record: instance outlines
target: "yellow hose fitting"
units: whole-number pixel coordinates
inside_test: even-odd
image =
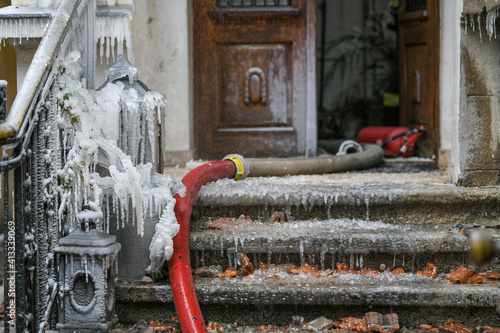
[[[237,154],[229,154],[224,157],[223,160],[229,160],[233,162],[235,166],[236,170],[236,172],[234,178],[236,180],[241,180],[245,178],[246,178],[249,173],[249,165],[245,159],[241,155]]]

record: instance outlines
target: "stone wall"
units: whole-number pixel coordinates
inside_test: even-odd
[[[500,80],[500,40],[493,39],[489,40],[484,27],[486,16],[483,12],[479,19],[477,15],[467,15],[467,26],[462,25],[462,33],[460,50],[461,56],[461,83],[458,134],[459,145],[458,149],[460,169],[457,184],[465,186],[483,186],[500,184],[500,125],[499,102]],[[470,26],[472,20],[474,27]],[[479,27],[479,21],[483,23]]]

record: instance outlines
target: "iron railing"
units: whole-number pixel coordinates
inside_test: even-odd
[[[0,124],[0,145],[4,153],[4,158],[0,165],[0,171],[3,175],[4,235],[4,283],[5,331],[30,332],[43,331],[49,328],[55,328],[57,317],[54,304],[57,293],[58,265],[54,250],[60,238],[64,235],[65,229],[57,211],[59,204],[57,171],[65,163],[63,146],[64,134],[57,125],[58,106],[57,104],[58,78],[61,72],[61,58],[73,51],[79,51],[82,56],[83,75],[82,79],[89,89],[93,89],[96,39],[94,31],[96,0],[61,0],[53,16],[37,50],[16,98],[4,123]],[[11,202],[12,192],[9,186],[9,173],[12,169],[14,178],[13,203]],[[14,205],[13,220],[9,216],[9,207]],[[5,151],[11,151],[9,156]]]

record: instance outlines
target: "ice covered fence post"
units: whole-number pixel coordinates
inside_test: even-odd
[[[121,246],[116,241],[116,237],[96,229],[103,217],[100,210],[95,210],[87,205],[77,216],[80,228],[59,240],[59,245],[55,248],[55,252],[59,257],[61,265],[59,272],[59,281],[61,285],[59,295],[60,301],[64,306],[59,307],[59,320],[56,328],[61,332],[88,331],[108,331],[117,323],[118,319],[114,313],[115,303],[114,292],[115,286],[116,258]]]
[[[138,80],[139,70],[131,64],[123,55],[119,55],[113,65],[104,71],[108,81],[97,90],[101,93],[98,101],[109,116],[106,121],[111,125],[105,128],[109,135],[117,144],[118,148],[128,156],[140,175],[141,188],[135,194],[139,199],[130,203],[127,198],[120,199],[120,209],[112,211],[110,215],[110,233],[116,235],[118,240],[123,246],[119,256],[119,268],[118,275],[122,278],[141,278],[149,265],[151,257],[163,256],[165,246],[149,246],[157,230],[156,239],[161,238],[160,244],[164,243],[165,238],[161,236],[165,224],[171,224],[177,225],[173,211],[175,188],[183,187],[181,183],[172,179],[167,175],[162,175],[163,169],[161,154],[161,136],[160,125],[166,100],[160,93],[152,90],[145,84]],[[141,232],[137,232],[134,227],[134,215],[127,212],[133,211],[140,198],[142,215],[137,217],[137,225],[141,224]],[[114,110],[117,106],[112,103],[114,91],[113,86],[119,88],[120,93],[119,110]],[[114,166],[110,164],[109,169],[112,177],[117,178]],[[115,193],[119,196],[122,191],[116,191],[117,187],[115,184]],[[108,128],[118,123],[116,129]],[[154,253],[150,256],[150,248]],[[173,220],[168,217],[173,216]]]
[[[163,164],[161,150],[161,127],[160,127],[163,111],[163,106],[160,106],[157,99],[164,98],[158,93],[153,91],[145,84],[138,79],[139,69],[135,67],[128,61],[124,55],[119,55],[113,65],[105,70],[105,76],[107,80],[98,90],[102,89],[110,83],[122,83],[125,97],[122,101],[122,107],[120,119],[120,129],[118,145],[125,153],[131,157],[135,165],[140,164],[153,163],[153,170],[159,173],[163,173]]]

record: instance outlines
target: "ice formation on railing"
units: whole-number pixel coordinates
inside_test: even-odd
[[[13,0],[13,5],[18,6],[44,7],[56,7],[59,3],[60,0]],[[97,5],[103,5],[112,6],[122,4],[132,4],[134,0],[97,0]]]
[[[147,92],[144,96],[134,93],[134,89],[125,90],[122,82],[110,82],[98,92],[85,89],[80,79],[79,52],[72,52],[63,60],[57,99],[60,109],[58,123],[63,132],[63,149],[62,153],[66,154],[66,163],[59,171],[61,202],[59,209],[59,216],[68,215],[68,232],[81,228],[77,220],[83,205],[91,206],[93,211],[101,212],[102,220],[97,226],[100,230],[109,231],[110,209],[117,217],[117,230],[128,221],[137,224],[137,233],[142,236],[144,231],[144,218],[147,213],[162,212],[156,234],[151,245],[153,268],[171,257],[173,251],[171,238],[176,234],[179,228],[173,210],[175,204],[174,195],[183,191],[183,185],[167,175],[151,175],[152,163],[144,163],[138,152],[146,150],[140,143],[145,141],[139,130],[141,119],[138,113],[140,108],[150,114],[149,121],[153,121],[156,110],[165,105],[165,99],[158,92]],[[129,131],[128,136],[136,139],[128,142],[128,151],[135,151],[135,156],[128,155],[119,147],[121,114],[123,105],[128,113],[128,124],[121,128]],[[141,162],[136,166],[136,161]]]
[[[5,37],[12,38],[13,45],[22,44],[22,39],[27,40],[31,38],[39,38],[44,34],[49,22],[50,18],[2,18],[0,21],[0,31],[1,47],[5,46]]]
[[[49,22],[54,9],[58,4],[60,0],[31,0],[29,1],[20,1],[14,2],[14,6],[8,7],[12,9],[4,9],[3,15],[0,21],[0,34],[1,46],[5,46],[5,39],[9,38],[13,45],[22,44],[22,40],[41,38],[44,34]],[[100,63],[114,61],[117,55],[122,54],[126,51],[130,59],[134,58],[133,54],[131,25],[132,15],[132,11],[129,7],[123,8],[119,7],[114,10],[114,15],[102,14],[96,16],[95,27],[96,33],[95,35],[99,49]],[[109,5],[114,6],[117,1],[106,0],[97,1],[97,6]],[[132,1],[126,1],[122,0],[119,4],[132,4]],[[76,32],[83,33],[82,28],[77,28]],[[41,17],[33,17],[34,14]]]

